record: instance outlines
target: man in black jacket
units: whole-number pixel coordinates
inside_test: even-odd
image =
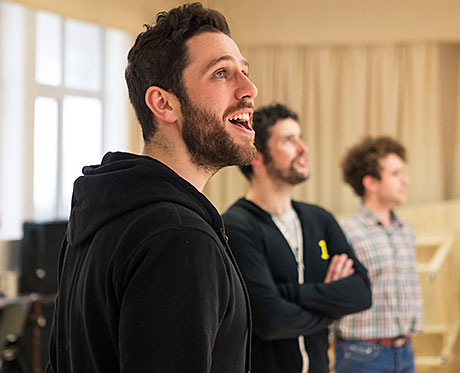
[[[129,53],[126,75],[130,98],[142,128],[145,145],[142,156],[125,153],[107,153],[101,165],[84,167],[83,176],[75,181],[69,228],[62,249],[59,266],[59,287],[51,339],[48,372],[249,372],[250,315],[246,290],[227,243],[221,217],[201,192],[210,176],[223,166],[249,163],[255,155],[252,109],[257,90],[248,78],[248,64],[229,35],[228,26],[222,14],[194,2],[158,15],[156,24],[140,34]]]
[[[308,372],[317,373],[328,372],[328,324],[342,316],[368,308],[371,304],[370,286],[366,270],[357,259],[333,216],[319,206],[297,202],[291,199],[293,187],[309,177],[307,153],[308,148],[302,140],[297,115],[281,103],[261,108],[254,113],[253,125],[256,133],[255,144],[258,151],[250,166],[242,167],[242,171],[249,181],[249,190],[245,197],[239,200],[223,215],[231,248],[248,287],[253,315],[253,341],[252,368],[254,373],[293,373]]]

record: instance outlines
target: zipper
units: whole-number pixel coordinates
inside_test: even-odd
[[[229,257],[231,262],[233,265],[241,284],[243,291],[246,303],[247,316],[248,328],[247,345],[246,350],[246,369],[247,373],[251,373],[251,354],[252,332],[252,322],[249,295],[247,288],[242,275],[237,264],[230,247],[228,243],[228,236],[226,235],[223,227],[219,228],[219,233],[225,245],[226,252]]]

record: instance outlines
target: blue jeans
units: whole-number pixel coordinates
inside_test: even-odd
[[[384,346],[359,340],[345,340],[339,339],[336,344],[335,361],[335,369],[336,373],[415,373],[413,350],[410,341],[403,346],[397,348]]]

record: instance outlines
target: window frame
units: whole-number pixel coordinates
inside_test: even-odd
[[[100,89],[97,91],[78,89],[67,87],[65,83],[66,66],[65,62],[66,44],[66,23],[70,18],[73,21],[83,22],[51,12],[46,12],[56,15],[62,20],[61,25],[61,53],[60,57],[62,66],[61,73],[61,82],[58,86],[47,85],[36,81],[36,70],[35,49],[36,43],[34,42],[34,65],[33,79],[36,91],[33,99],[34,103],[37,97],[47,97],[56,99],[58,106],[58,144],[57,155],[58,165],[57,163],[56,188],[57,194],[54,209],[54,215],[56,219],[64,219],[68,218],[67,213],[64,209],[63,193],[63,136],[64,114],[63,106],[65,97],[69,96],[86,97],[100,100],[102,104],[101,142],[100,147],[102,154],[104,151],[104,135],[106,127],[106,97],[105,92],[106,74],[104,74],[104,67],[106,63],[106,28],[96,24],[85,22],[98,28],[98,32],[101,38],[101,63],[99,67],[101,80],[100,85]],[[43,11],[39,10],[34,13],[34,35],[35,37],[36,25],[35,19],[38,13]],[[38,216],[34,208],[34,217]],[[33,106],[33,112],[35,109],[35,104]]]

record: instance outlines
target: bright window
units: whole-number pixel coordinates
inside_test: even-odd
[[[62,39],[63,19],[56,14],[45,12],[40,12],[36,14],[35,21],[36,25],[35,40],[36,55],[35,78],[37,83],[55,86],[59,86],[62,81],[63,64],[62,57],[62,50],[63,46]]]
[[[58,183],[56,169],[50,165],[58,165],[58,129],[59,125],[58,102],[56,99],[47,97],[37,97],[35,101],[34,132],[34,162],[33,197],[35,214],[46,220],[52,219],[56,216],[57,196],[57,187]]]
[[[64,97],[63,106],[63,139],[62,143],[63,147],[62,161],[63,165],[61,182],[62,184],[63,204],[60,215],[65,216],[70,210],[70,205],[73,183],[76,177],[81,174],[82,166],[99,163],[102,153],[102,104],[101,100],[93,98],[74,96],[68,96]]]
[[[107,151],[127,150],[127,99],[124,75],[127,51],[131,43],[131,37],[122,31],[63,17],[57,14],[45,11],[33,11],[22,5],[0,0],[0,145],[0,239],[14,239],[22,236],[22,223],[26,220],[44,220],[67,219],[69,214],[73,181],[81,174],[82,166],[100,163],[103,153]]]
[[[104,52],[103,45],[103,28],[98,26],[69,19],[65,21],[65,85],[70,88],[86,90],[94,92],[100,92],[102,88],[103,56]]]

